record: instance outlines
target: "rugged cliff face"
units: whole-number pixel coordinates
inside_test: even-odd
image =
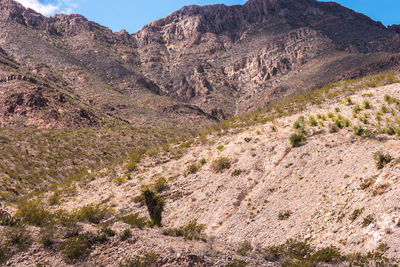
[[[27,72],[55,82],[69,88],[74,95],[86,104],[101,112],[120,118],[136,125],[160,123],[167,124],[184,124],[189,119],[202,123],[227,117],[265,105],[276,99],[298,92],[310,90],[329,82],[360,73],[372,73],[393,68],[391,56],[400,51],[400,38],[396,26],[387,28],[365,16],[334,3],[319,2],[312,0],[251,0],[242,6],[187,6],[164,18],[151,23],[135,34],[130,34],[123,30],[116,33],[79,15],[59,15],[47,18],[10,0],[0,2],[1,23],[0,46]]]

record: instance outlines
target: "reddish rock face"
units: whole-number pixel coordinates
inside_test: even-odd
[[[4,29],[0,37],[0,66],[4,67],[4,75],[0,75],[0,81],[11,75],[20,75],[22,80],[40,85],[47,84],[44,90],[60,90],[56,94],[71,94],[82,102],[105,114],[136,124],[186,124],[189,119],[199,124],[231,116],[266,105],[275,99],[316,88],[328,83],[344,78],[398,68],[399,64],[392,60],[400,50],[400,37],[398,24],[387,28],[382,24],[333,2],[319,2],[315,0],[250,0],[242,6],[211,5],[207,6],[187,6],[162,19],[152,22],[135,34],[130,34],[123,30],[116,33],[80,15],[69,15],[61,14],[47,18],[11,0],[2,0],[0,4],[0,26]],[[36,99],[28,103],[33,106],[46,104]],[[23,67],[29,75],[14,70]],[[185,113],[180,109],[170,107],[185,107]]]

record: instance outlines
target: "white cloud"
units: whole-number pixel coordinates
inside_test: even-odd
[[[73,12],[73,9],[77,7],[77,4],[73,1],[75,0],[58,0],[56,4],[54,4],[48,3],[44,4],[38,0],[15,0],[24,6],[28,8],[30,8],[46,16],[50,16],[55,14],[56,13],[66,13],[68,14]]]

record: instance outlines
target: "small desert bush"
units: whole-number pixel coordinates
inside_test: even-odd
[[[119,267],[155,267],[159,266],[158,262],[159,256],[158,254],[152,253],[146,253],[142,256],[137,256],[133,259],[126,260],[125,263],[120,263]]]
[[[19,205],[18,210],[15,215],[15,217],[23,221],[23,222],[37,226],[43,226],[49,224],[53,218],[52,214],[46,210],[44,209],[43,204],[38,200],[33,200],[25,202]]]
[[[164,236],[165,235],[179,237],[184,237],[185,240],[201,240],[205,242],[206,240],[204,232],[205,226],[204,224],[198,224],[196,220],[192,220],[187,224],[178,228],[167,229],[163,231]]]
[[[118,177],[113,180],[116,185],[119,186],[126,182],[127,181],[132,179],[130,174],[125,175],[120,177]]]
[[[239,244],[239,248],[235,251],[239,254],[243,256],[247,254],[252,248],[251,244],[248,240],[244,241]]]
[[[55,242],[56,236],[56,229],[54,225],[53,224],[46,227],[40,229],[39,235],[38,238],[38,242],[43,246],[47,248],[51,247]]]
[[[374,157],[376,164],[377,169],[381,169],[384,168],[385,165],[391,162],[393,158],[392,157],[390,154],[385,153],[381,151],[379,151],[374,154]]]
[[[278,262],[279,266],[343,266],[396,266],[396,259],[389,259],[383,256],[384,251],[379,248],[376,251],[370,252],[365,255],[358,253],[346,255],[342,255],[340,250],[338,248],[331,246],[317,250],[313,248],[306,242],[301,242],[289,239],[286,243],[280,245],[264,248],[264,258],[269,261]]]
[[[295,129],[299,129],[303,127],[304,127],[305,119],[303,116],[301,116],[297,119],[298,120],[294,122],[293,127]]]
[[[292,214],[293,213],[289,210],[284,210],[286,211],[280,211],[278,215],[278,219],[281,220],[287,220]]]
[[[200,168],[201,167],[197,164],[192,164],[188,166],[186,173],[189,174],[193,174],[197,172]]]
[[[123,241],[124,241],[130,238],[131,236],[132,238],[132,233],[130,229],[129,228],[124,230],[123,231],[120,235],[120,240]]]
[[[156,181],[153,185],[154,190],[159,193],[160,193],[167,189],[168,188],[167,179],[165,177],[161,177],[156,180]]]
[[[76,220],[88,222],[95,224],[98,224],[103,220],[111,216],[112,215],[112,211],[109,207],[102,205],[98,205],[90,204],[82,207],[78,208],[73,211],[73,215],[78,219]]]
[[[32,238],[27,230],[24,226],[16,226],[14,227],[10,227],[5,230],[4,235],[5,239],[7,240],[7,244],[18,247],[20,249],[25,249],[29,247],[32,242]]]
[[[318,123],[317,122],[314,116],[311,115],[309,118],[309,122],[310,126],[317,126]]]
[[[109,239],[109,238],[115,236],[115,231],[110,228],[111,227],[103,226],[97,233],[97,235],[95,239],[96,242],[100,243],[104,243],[110,240]]]
[[[353,130],[355,135],[365,138],[371,137],[375,134],[372,131],[365,127],[360,126],[356,126]]]
[[[353,222],[363,213],[365,209],[363,208],[358,209],[354,210],[352,214],[351,214],[349,218],[351,222]]]
[[[231,166],[231,159],[230,159],[226,157],[220,157],[212,162],[210,167],[213,172],[218,173],[222,172],[225,170],[230,168]]]
[[[374,216],[371,214],[368,215],[364,218],[362,223],[362,227],[366,227],[372,223],[373,223],[374,220]]]
[[[7,260],[10,255],[8,246],[4,244],[0,243],[0,264],[4,263]]]
[[[245,261],[238,259],[233,259],[233,260],[225,265],[225,267],[244,267],[248,265],[249,264]]]
[[[90,254],[92,246],[96,243],[96,239],[93,235],[89,233],[86,233],[81,235],[73,237],[68,238],[68,239],[61,243],[60,248],[62,254],[65,260],[69,261],[70,262],[75,262],[80,259],[86,258]]]
[[[244,171],[240,169],[236,169],[232,172],[231,176],[238,176],[244,172]]]
[[[53,194],[49,197],[47,203],[48,201],[48,204],[52,206],[59,205],[62,197],[59,193],[55,193]]]
[[[363,104],[364,109],[371,109],[372,107],[369,101],[364,101]]]
[[[292,134],[289,139],[292,149],[293,148],[301,146],[302,143],[306,141],[306,137],[302,133],[298,133],[296,134]]]
[[[374,186],[374,184],[376,180],[376,176],[372,176],[372,177],[366,179],[361,183],[360,188],[360,189],[364,190],[370,188],[373,184]]]
[[[19,222],[16,218],[11,215],[6,213],[2,213],[1,215],[0,213],[0,226],[15,226],[20,223]]]
[[[140,229],[144,228],[146,225],[146,220],[145,218],[140,216],[138,213],[133,213],[135,214],[131,214],[120,217],[119,219],[123,222],[130,225],[132,227],[136,227]]]
[[[137,170],[137,162],[129,162],[125,164],[124,167],[127,171],[132,172],[136,170]]]

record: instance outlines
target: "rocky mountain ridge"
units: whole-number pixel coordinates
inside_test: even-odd
[[[395,25],[387,28],[365,16],[336,4],[311,0],[294,1],[288,0],[251,0],[242,6],[187,6],[164,18],[148,24],[139,32],[130,34],[125,31],[114,33],[109,29],[78,15],[68,15],[62,14],[47,18],[11,0],[2,0],[0,4],[1,20],[0,47],[27,72],[53,81],[61,87],[69,87],[77,98],[101,113],[106,113],[135,125],[160,123],[166,125],[186,123],[189,119],[204,123],[230,117],[256,108],[263,107],[275,100],[302,91],[309,91],[330,82],[364,73],[373,73],[399,68],[398,64],[393,65],[391,57],[400,51],[400,38]]]

